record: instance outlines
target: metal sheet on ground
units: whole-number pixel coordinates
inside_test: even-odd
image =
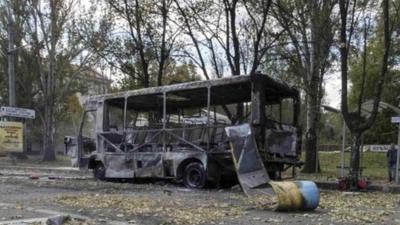
[[[255,139],[250,127],[248,123],[240,125],[227,127],[226,126],[225,130],[229,139],[232,151],[233,158],[237,173],[239,181],[246,195],[253,196],[263,194],[273,195],[273,191],[271,187],[268,183],[270,179],[262,161],[256,145]]]
[[[271,209],[282,211],[313,210],[319,205],[319,191],[314,182],[308,181],[283,181],[277,182],[271,181],[264,166],[257,148],[256,142],[250,126],[247,124],[242,124],[242,125],[227,127],[225,129],[230,142],[234,162],[239,181],[245,194],[250,197],[261,197],[267,195],[270,197],[276,197],[277,202],[271,202]]]

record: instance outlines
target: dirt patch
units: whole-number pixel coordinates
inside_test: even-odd
[[[350,223],[365,224],[363,223],[384,224],[393,224],[391,223],[399,224],[400,220],[394,219],[397,221],[390,221],[392,216],[399,213],[399,205],[400,195],[395,194],[375,192],[371,193],[349,192],[339,192],[333,191],[331,192],[322,192],[321,197],[320,208],[327,209],[329,210],[328,215],[334,220],[345,224]]]
[[[55,201],[68,206],[85,208],[88,209],[102,209],[113,208],[117,213],[118,211],[117,217],[134,216],[153,216],[165,218],[167,223],[180,224],[199,224],[210,223],[222,220],[228,217],[231,218],[237,218],[243,215],[244,208],[242,207],[227,203],[222,203],[210,198],[203,199],[202,201],[197,200],[183,199],[179,197],[159,196],[156,198],[152,198],[148,196],[144,197],[130,197],[123,195],[115,195],[86,194],[82,195],[67,195],[56,198]]]
[[[400,195],[380,192],[364,193],[346,193],[334,191],[322,191],[320,205],[315,211],[305,212],[277,212],[271,211],[269,205],[274,199],[267,196],[259,196],[255,198],[247,198],[241,191],[228,189],[216,190],[191,190],[167,182],[159,184],[151,183],[122,183],[98,182],[91,180],[39,180],[4,178],[0,178],[0,202],[21,206],[25,209],[31,207],[35,209],[51,209],[71,215],[80,215],[94,220],[96,224],[110,224],[109,221],[120,221],[125,223],[150,225],[157,224],[161,225],[174,224],[228,224],[236,225],[249,224],[253,225],[272,224],[294,224],[298,225],[317,224],[400,224]],[[10,219],[14,216],[32,217],[31,213],[25,212],[18,213],[15,209],[7,206],[3,211],[0,206],[0,218]],[[15,211],[14,215],[9,213],[6,208]]]

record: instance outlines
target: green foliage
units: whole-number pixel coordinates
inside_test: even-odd
[[[186,82],[200,80],[200,76],[197,74],[195,65],[190,61],[188,63],[184,63],[177,65],[173,65],[171,69],[170,73],[165,74],[163,82],[165,84],[170,84]]]
[[[387,163],[386,154],[381,152],[364,152],[362,159],[362,168],[364,166],[363,175],[371,179],[383,180],[387,179]],[[338,166],[340,166],[340,152],[320,152],[319,157],[322,174],[321,175],[336,177],[339,173]],[[344,157],[345,159],[345,167],[348,167],[349,157],[350,159],[350,153],[346,152]]]
[[[66,129],[72,122],[80,120],[79,104],[73,96],[76,92],[87,93],[92,80],[86,70],[94,65],[98,58],[87,52],[88,47],[83,41],[82,36],[78,34],[80,28],[92,21],[83,15],[78,18],[79,10],[72,12],[68,1],[55,1],[53,14],[50,13],[52,4],[48,1],[28,1],[16,0],[10,1],[13,21],[12,25],[16,50],[14,51],[15,59],[17,107],[30,108],[36,110],[36,119],[28,122],[29,134],[29,141],[35,144],[44,144],[43,140],[47,129],[52,136],[57,135],[51,141],[56,140],[61,141]],[[8,105],[8,87],[7,56],[6,49],[8,49],[7,16],[5,10],[7,2],[2,2],[0,6],[0,44],[2,52],[0,56],[0,105]],[[46,41],[54,43],[54,57],[50,56],[51,49]],[[44,112],[51,107],[50,113]],[[44,40],[45,34],[50,37]],[[53,24],[55,29],[49,27]],[[51,125],[45,127],[46,123]],[[36,7],[38,3],[41,7]]]
[[[319,131],[318,135],[319,139],[319,144],[337,144],[341,143],[342,133],[342,119],[341,114],[337,113],[328,112],[326,113],[321,113],[321,119],[319,125]]]
[[[163,84],[167,85],[172,84],[199,80],[201,79],[196,70],[196,67],[191,61],[182,63],[178,63],[169,59],[168,64],[164,70],[163,79]],[[142,83],[128,75],[126,75],[121,78],[118,83],[121,90],[130,90],[143,88]],[[151,86],[156,86],[157,82],[155,78],[157,77],[155,73],[158,71],[151,71],[150,76],[152,78],[150,81]]]
[[[366,76],[364,92],[362,102],[364,102],[372,99],[374,95],[375,87],[377,81],[379,77],[380,69],[380,64],[383,53],[382,44],[379,38],[374,40],[367,48],[367,60],[365,72]],[[374,124],[365,134],[364,141],[368,144],[387,144],[396,142],[396,133],[395,135],[396,128],[390,123],[390,117],[397,115],[393,111],[385,109],[378,113],[378,115]],[[388,103],[395,106],[398,106],[400,93],[400,71],[394,67],[394,61],[392,61],[392,66],[389,70],[385,82],[381,96],[381,101]],[[358,103],[361,90],[363,73],[363,63],[361,57],[354,57],[354,61],[351,61],[349,75],[352,85],[349,97],[349,102],[352,109],[356,110]]]

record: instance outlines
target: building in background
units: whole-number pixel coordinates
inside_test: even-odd
[[[56,142],[55,147],[57,152],[63,154],[64,148],[63,139],[65,135],[71,135],[76,133],[82,116],[82,103],[84,100],[85,96],[103,94],[108,93],[111,87],[113,81],[104,74],[100,73],[96,69],[87,67],[85,68],[78,68],[80,66],[72,65],[73,74],[68,79],[72,79],[65,83],[72,82],[74,92],[70,92],[63,105],[57,117],[56,134]],[[29,145],[29,154],[39,154],[42,144],[42,138],[40,130],[35,130],[32,134]],[[32,126],[39,126],[38,123]]]
[[[113,81],[109,78],[103,73],[101,73],[92,68],[80,68],[82,69],[77,69],[78,73],[75,79],[78,79],[80,84],[85,87],[86,87],[87,91],[82,91],[81,94],[84,95],[92,95],[103,94],[107,93],[110,88]]]

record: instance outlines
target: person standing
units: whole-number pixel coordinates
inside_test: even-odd
[[[394,144],[391,144],[391,146],[389,150],[388,150],[386,154],[388,163],[388,170],[389,182],[395,180],[396,170],[397,152],[397,150]]]

